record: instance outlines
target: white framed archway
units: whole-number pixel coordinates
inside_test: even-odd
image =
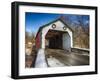
[[[60,20],[57,21],[48,25],[42,29],[41,42],[41,48],[44,49],[45,49],[45,37],[49,30],[53,30],[65,32],[67,33],[63,34],[63,38],[62,36],[63,42],[63,48],[66,49],[70,50],[73,46],[73,33],[71,29],[67,26],[65,25],[67,24],[65,24]],[[52,26],[54,23],[56,26],[54,29]],[[66,30],[63,29],[63,27],[66,27]]]

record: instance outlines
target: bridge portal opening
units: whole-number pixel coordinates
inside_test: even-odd
[[[58,49],[62,49],[69,50],[71,47],[70,48],[71,44],[70,46],[71,42],[70,37],[68,33],[63,31],[53,30],[49,30],[46,35],[45,38],[45,48]]]

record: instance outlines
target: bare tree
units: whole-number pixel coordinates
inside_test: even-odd
[[[74,33],[74,46],[77,46],[83,48],[89,48],[89,17],[84,15],[62,15],[60,18],[73,29]],[[86,20],[86,18],[87,18],[87,19]]]

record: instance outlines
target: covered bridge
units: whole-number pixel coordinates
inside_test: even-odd
[[[65,23],[60,19],[58,19],[45,25],[41,27],[40,28],[38,32],[37,33],[35,41],[36,39],[36,48],[38,51],[35,63],[35,67],[37,68],[40,67],[38,68],[43,67],[48,67],[46,60],[45,53],[45,48],[58,49],[63,49],[69,51],[71,51],[71,49],[73,46],[73,33],[71,28]]]
[[[41,27],[40,28],[38,32],[37,31],[36,40],[36,48],[38,49],[43,48],[41,49],[49,48],[58,49],[62,49],[69,50],[70,51],[73,46],[73,34],[72,30],[65,22],[60,19],[58,19],[56,20],[51,22]]]

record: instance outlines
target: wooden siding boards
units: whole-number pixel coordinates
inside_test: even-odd
[[[42,41],[41,38],[42,40],[42,32],[40,32],[37,34],[37,38],[35,39],[36,41],[36,48],[38,49],[42,47],[41,45]]]

